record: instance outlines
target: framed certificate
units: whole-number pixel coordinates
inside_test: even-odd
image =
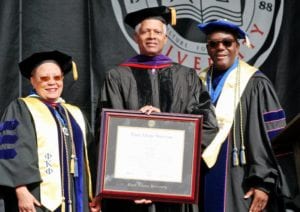
[[[138,112],[104,109],[102,113],[100,147],[98,164],[97,193],[103,197],[113,198],[134,199],[148,199],[155,201],[197,203],[198,199],[200,168],[200,147],[202,131],[202,115],[196,115],[179,114],[163,113],[155,113],[148,115]]]

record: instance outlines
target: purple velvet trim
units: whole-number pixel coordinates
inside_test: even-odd
[[[164,55],[160,54],[161,55],[153,56],[153,57],[142,55],[138,55],[129,59],[120,65],[122,65],[127,64],[125,65],[130,66],[130,64],[134,64],[150,66],[158,66],[166,64],[168,64],[172,63],[172,60],[168,57]]]

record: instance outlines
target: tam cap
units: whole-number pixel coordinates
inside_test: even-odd
[[[155,18],[167,24],[176,25],[176,12],[174,8],[170,8],[165,6],[158,6],[160,7],[155,7],[147,8],[140,10],[127,14],[124,20],[124,22],[134,29],[136,26],[137,25],[144,20],[150,18]]]
[[[221,20],[210,21],[212,22],[203,23],[199,24],[198,27],[201,31],[207,35],[208,35],[215,31],[219,30],[223,30],[230,31],[235,34],[236,34],[238,39],[244,39],[246,43],[247,47],[251,47],[251,44],[246,32],[242,30],[239,26],[233,23],[223,19],[224,20],[219,19]]]
[[[72,60],[72,57],[64,53],[55,50],[55,51],[40,52],[36,53],[33,54],[25,59],[19,63],[19,67],[21,74],[25,77],[29,79],[31,77],[32,71],[44,61],[47,60],[53,60],[57,62],[61,69],[64,74],[64,75],[73,70],[73,74],[74,80],[77,80],[78,78],[77,70],[76,65]]]

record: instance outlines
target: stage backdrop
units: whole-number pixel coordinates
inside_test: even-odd
[[[86,114],[92,126],[95,116],[95,108],[105,71],[137,53],[137,46],[131,38],[133,31],[124,25],[122,19],[128,13],[143,8],[163,5],[175,7],[177,11],[178,24],[174,27],[168,27],[169,42],[163,52],[175,61],[194,68],[198,71],[207,66],[209,62],[205,48],[204,37],[196,27],[197,23],[219,18],[223,18],[234,22],[243,28],[249,35],[253,48],[248,50],[242,42],[240,57],[251,64],[256,66],[266,73],[273,83],[289,120],[300,112],[300,53],[298,49],[300,42],[300,24],[299,19],[300,1],[296,0],[170,0],[55,0],[48,1],[38,0],[0,0],[0,6],[0,97],[1,101],[0,110],[1,115],[10,101],[18,97],[27,95],[31,88],[27,80],[20,76],[17,65],[19,61],[37,51],[48,51],[56,49],[72,55],[74,60],[77,64],[79,72],[79,81],[73,81],[71,75],[66,77],[63,97],[69,102],[78,105]]]

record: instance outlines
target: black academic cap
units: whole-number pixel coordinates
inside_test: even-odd
[[[78,78],[76,67],[75,63],[72,61],[72,57],[66,54],[56,50],[54,51],[48,51],[35,53],[25,59],[19,63],[19,66],[21,74],[25,77],[29,79],[31,76],[32,71],[40,64],[44,61],[47,60],[53,60],[57,62],[61,69],[64,74],[64,75],[71,71],[73,68],[73,76],[75,80]]]
[[[133,28],[137,25],[144,20],[148,18],[155,17],[159,19],[167,24],[176,25],[176,12],[174,8],[170,8],[165,6],[161,6],[157,7],[153,7],[140,10],[127,14],[124,20],[124,22]]]

